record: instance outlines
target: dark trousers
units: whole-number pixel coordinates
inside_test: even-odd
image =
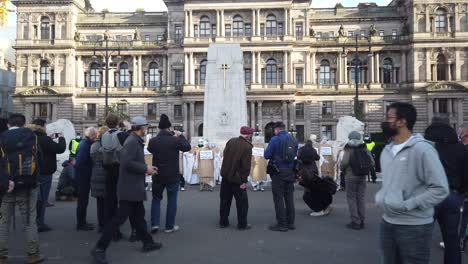
[[[463,198],[457,193],[451,192],[447,198],[443,202],[436,206],[435,211],[435,216],[439,224],[441,231],[445,247],[444,252],[444,264],[461,264],[460,240],[459,229],[460,218],[461,216],[460,209],[463,204]]]
[[[371,182],[376,182],[377,178],[376,171],[375,172],[375,167],[371,166],[369,175],[368,176],[368,180],[369,182],[373,181]]]
[[[77,209],[76,213],[77,219],[77,226],[81,226],[86,224],[88,222],[86,221],[87,215],[87,209],[89,201],[90,188],[90,184],[91,178],[90,180],[90,175],[87,173],[80,172],[77,180],[78,188],[78,192]]]
[[[388,223],[383,220],[381,224],[380,233],[380,244],[382,252],[383,264],[428,264],[430,260],[430,253],[433,229],[433,224],[411,226],[405,225],[395,225]]]
[[[321,191],[306,191],[308,190],[304,191],[303,198],[304,202],[308,205],[311,210],[315,212],[319,212],[324,210],[330,206],[330,205],[333,201],[333,197],[329,192]]]
[[[153,181],[152,189],[153,197],[152,201],[151,216],[151,227],[160,227],[160,211],[161,203],[163,196],[164,189],[166,189],[167,195],[167,200],[166,220],[165,224],[166,230],[170,230],[174,228],[175,224],[175,220],[177,212],[177,200],[179,188],[179,182],[174,183],[170,184],[161,184]]]
[[[272,178],[272,189],[274,205],[275,205],[276,219],[279,226],[286,227],[289,225],[293,225],[295,221],[294,191],[294,182],[290,180],[285,180],[285,177],[280,177],[280,175],[274,175]]]
[[[104,227],[106,223],[105,204],[105,200],[104,197],[97,197],[96,200],[97,208],[97,212],[98,224],[99,228],[104,228]]]
[[[102,250],[106,250],[110,244],[113,236],[119,229],[119,228],[129,217],[133,218],[137,235],[140,238],[144,245],[154,242],[151,236],[148,232],[147,228],[147,224],[145,220],[145,210],[144,206],[142,202],[120,201],[116,214],[112,219],[110,223],[106,224],[106,226],[102,235],[97,244],[97,247]]]
[[[461,240],[465,240],[465,242],[467,242],[466,240],[468,239],[468,198],[465,198],[463,205],[463,213],[461,222],[460,233],[460,238]]]
[[[223,180],[221,184],[220,197],[220,225],[226,226],[229,225],[229,215],[233,197],[234,197],[236,201],[238,224],[238,228],[243,228],[247,226],[247,218],[249,205],[248,204],[248,197],[246,189],[241,189],[239,184],[230,183],[225,180]]]
[[[180,175],[180,186],[181,188],[185,188],[185,183],[186,185],[185,179],[181,173]]]
[[[106,195],[105,197],[106,223],[110,222],[115,215],[118,207],[117,190],[117,186],[119,174],[119,165],[109,165],[104,167],[106,174]]]
[[[39,178],[39,192],[36,206],[37,214],[36,218],[36,222],[39,227],[45,225],[45,213],[49,196],[52,182],[52,175],[40,175]]]
[[[365,222],[366,208],[365,200],[366,188],[366,181],[365,177],[355,176],[347,176],[346,179],[346,195],[350,216],[352,222],[356,224],[361,224]]]

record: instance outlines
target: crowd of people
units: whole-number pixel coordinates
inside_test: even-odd
[[[97,230],[101,235],[91,252],[94,262],[102,264],[108,263],[106,252],[110,244],[123,238],[120,228],[128,219],[131,226],[130,242],[142,241],[142,253],[161,249],[163,245],[152,238],[160,231],[161,206],[164,190],[167,194],[167,205],[164,232],[171,233],[181,230],[176,221],[178,195],[181,183],[180,159],[183,153],[191,150],[191,145],[180,131],[174,130],[168,117],[164,113],[160,118],[158,135],[149,140],[147,149],[152,155],[152,162],[145,160],[144,150],[149,122],[143,117],[133,117],[130,128],[126,128],[116,115],[110,114],[105,118],[105,125],[99,128],[87,127],[82,136],[70,142],[70,159],[64,163],[56,194],[56,198],[73,197],[76,202],[76,231],[88,231]],[[380,157],[382,187],[375,197],[376,203],[383,212],[380,228],[380,246],[383,264],[409,263],[414,264],[429,264],[431,244],[435,220],[439,223],[443,241],[445,264],[459,264],[466,239],[468,219],[468,202],[464,202],[468,189],[468,126],[461,127],[457,132],[445,118],[435,118],[423,135],[412,133],[418,116],[412,104],[398,102],[389,106],[381,131],[389,140]],[[7,263],[9,230],[15,207],[18,206],[24,224],[27,243],[28,263],[40,263],[46,259],[39,252],[38,232],[51,231],[53,227],[46,224],[46,211],[53,175],[57,169],[57,155],[66,151],[66,142],[62,134],[47,135],[45,120],[37,119],[27,126],[25,116],[13,113],[3,125],[0,137],[0,193],[2,197],[0,213],[0,264]],[[317,163],[321,158],[311,140],[300,148],[296,138],[287,132],[284,122],[276,122],[274,128],[274,136],[264,150],[263,158],[269,162],[263,167],[270,177],[276,221],[269,226],[270,231],[285,232],[295,230],[295,182],[304,188],[303,200],[311,210],[310,216],[326,216],[332,212],[333,197],[339,186],[331,176],[320,175]],[[230,226],[229,217],[233,197],[237,208],[237,229],[242,231],[251,229],[248,219],[249,202],[247,188],[252,171],[252,163],[258,162],[258,157],[253,156],[253,148],[260,146],[258,142],[251,142],[256,130],[246,126],[240,128],[239,137],[230,139],[224,148],[221,170],[219,229]],[[375,157],[372,153],[375,143],[355,130],[349,135],[340,166],[343,175],[350,220],[346,227],[353,230],[366,229],[366,180],[376,182]],[[86,221],[90,195],[96,199],[98,227]],[[144,202],[147,198],[147,177],[151,177],[152,197],[150,225],[146,222]],[[264,185],[253,187],[259,191]]]

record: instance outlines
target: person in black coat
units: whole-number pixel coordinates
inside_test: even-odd
[[[152,234],[158,232],[160,223],[160,206],[164,189],[167,191],[167,207],[165,228],[166,232],[178,231],[179,227],[175,225],[175,221],[177,208],[177,196],[180,186],[180,178],[179,163],[180,151],[185,152],[191,150],[191,145],[179,131],[171,131],[172,126],[167,115],[163,114],[160,118],[159,127],[160,131],[158,135],[150,140],[148,147],[148,151],[153,154],[153,166],[158,167],[158,174],[152,178],[152,191],[153,195],[151,217]]]
[[[93,164],[91,180],[91,196],[96,198],[98,224],[99,228],[99,232],[102,232],[105,224],[105,207],[106,185],[106,175],[105,171],[103,167],[103,151],[101,141],[101,136],[109,129],[106,127],[100,127],[98,131],[98,136],[97,140],[93,144],[90,149],[90,153]]]
[[[78,187],[78,193],[77,210],[76,214],[77,218],[77,227],[76,227],[78,231],[90,231],[94,230],[94,226],[86,221],[87,215],[87,208],[89,200],[92,170],[92,161],[90,153],[91,144],[92,145],[96,139],[97,135],[97,130],[93,127],[89,127],[84,131],[85,138],[81,141],[77,151],[75,169],[75,175]]]
[[[435,217],[439,223],[445,247],[444,254],[444,264],[460,264],[461,260],[460,241],[459,228],[461,213],[460,208],[463,204],[463,194],[467,192],[468,174],[465,163],[467,153],[463,144],[458,141],[458,136],[454,128],[450,126],[448,118],[435,117],[432,121],[432,123],[425,131],[425,139],[434,142],[442,164],[446,173],[450,191],[449,196],[440,204],[435,207]]]
[[[39,186],[39,194],[36,206],[37,213],[36,220],[39,232],[46,232],[52,230],[49,226],[45,224],[45,214],[52,183],[52,178],[57,169],[57,154],[61,154],[65,152],[66,148],[66,141],[62,134],[57,134],[50,136],[46,134],[46,121],[42,119],[35,119],[29,127],[34,131],[38,138],[40,154],[39,167],[40,165]],[[58,142],[53,141],[57,137]]]
[[[318,154],[316,150],[313,146],[313,142],[309,139],[304,146],[299,149],[297,158],[299,165],[298,163],[299,170],[303,168],[305,168],[311,172],[311,173],[319,175],[318,174],[318,170],[317,166],[316,161],[320,160],[320,156]]]

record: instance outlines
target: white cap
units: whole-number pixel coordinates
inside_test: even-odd
[[[147,119],[141,116],[138,116],[133,118],[131,123],[133,127],[134,126],[147,126],[148,124],[147,120],[145,120]]]

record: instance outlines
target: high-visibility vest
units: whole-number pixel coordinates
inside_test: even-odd
[[[373,142],[367,143],[366,144],[367,149],[371,152],[375,146],[375,142],[371,141]]]
[[[74,139],[71,142],[72,146],[71,150],[71,154],[76,155],[78,147],[80,142],[78,140]]]

